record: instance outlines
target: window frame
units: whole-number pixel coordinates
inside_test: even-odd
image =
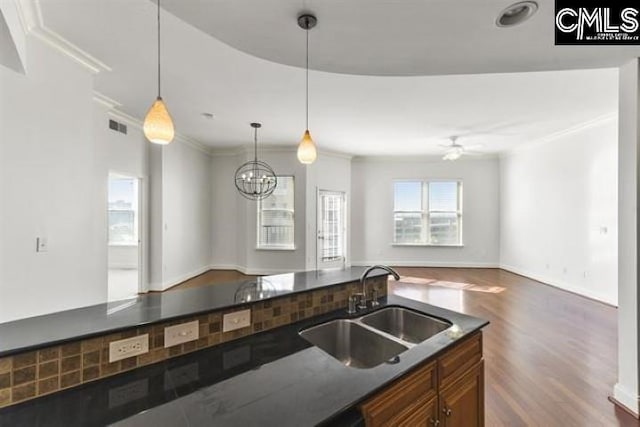
[[[295,175],[275,175],[279,183],[282,178],[292,178],[293,194],[293,210],[279,209],[274,210],[291,212],[292,216],[292,232],[293,236],[291,245],[285,245],[261,244],[260,238],[261,236],[261,231],[262,205],[264,200],[258,200],[256,204],[257,205],[256,212],[256,233],[255,248],[256,250],[275,251],[296,251],[296,243],[295,239],[296,233],[296,213],[295,215],[296,207],[296,188]]]
[[[392,233],[391,246],[422,247],[464,247],[463,208],[463,193],[464,189],[463,180],[459,178],[404,178],[402,179],[393,179],[391,187],[392,197]],[[457,182],[457,208],[456,214],[458,219],[459,237],[457,243],[433,243],[431,240],[430,226],[432,213],[453,213],[453,211],[431,211],[429,205],[429,184],[436,182]],[[396,233],[395,220],[396,214],[401,214],[403,213],[420,213],[422,220],[422,225],[421,242],[413,243],[404,243],[396,241]],[[399,182],[417,182],[421,183],[421,211],[409,211],[395,210],[395,184]]]

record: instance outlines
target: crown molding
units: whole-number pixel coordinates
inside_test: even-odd
[[[352,162],[361,163],[397,162],[408,163],[414,163],[418,162],[427,163],[444,163],[448,162],[455,163],[472,162],[494,160],[498,158],[498,155],[494,153],[483,153],[482,155],[472,156],[463,156],[453,161],[444,160],[442,154],[424,155],[417,155],[413,156],[401,155],[355,156]]]
[[[248,148],[244,146],[233,146],[235,147],[219,148],[210,148],[210,152],[212,156],[217,156],[221,157],[228,156],[236,156],[248,152]]]
[[[354,156],[355,155],[337,151],[321,149],[317,151],[319,155],[332,157],[351,161],[354,157]]]
[[[500,154],[500,158],[506,158],[516,154],[548,143],[556,140],[560,138],[589,128],[595,126],[614,120],[617,120],[619,112],[615,111],[614,112],[608,113],[602,115],[578,124],[533,140],[520,145]]]
[[[113,99],[108,97],[100,92],[94,91],[93,94],[93,100],[98,103],[104,106],[110,110],[113,110],[118,108],[122,106],[122,104],[117,101]]]
[[[94,74],[104,71],[112,71],[111,67],[81,49],[77,46],[67,40],[59,34],[47,27],[44,22],[40,0],[14,0],[21,24],[25,35],[30,35],[44,42],[52,48],[65,55]]]
[[[210,151],[211,155],[216,156],[235,156],[250,153],[252,153],[254,149],[253,144],[248,145],[240,145],[223,148],[211,148]],[[295,153],[298,148],[281,145],[260,145],[259,149],[259,153]]]
[[[176,133],[175,140],[184,144],[205,154],[209,156],[213,155],[210,148],[199,141],[189,137],[182,134]]]
[[[253,152],[253,145],[239,145],[241,146],[236,146],[224,148],[211,148],[210,151],[212,156],[235,156],[248,153]],[[261,145],[259,149],[259,153],[297,153],[297,146],[285,145]],[[322,156],[326,156],[348,160],[352,159],[354,155],[328,150],[322,150],[318,150],[318,157]]]
[[[115,119],[126,123],[141,130],[143,129],[143,121],[119,109],[122,105],[122,104],[97,91],[94,91],[93,96],[93,100],[97,103],[107,108],[107,114]],[[179,142],[210,156],[212,155],[211,149],[209,147],[194,139],[176,132],[174,139],[174,141]]]

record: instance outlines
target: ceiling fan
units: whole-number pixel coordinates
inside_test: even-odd
[[[483,144],[465,145],[467,146],[462,145],[457,142],[459,136],[450,136],[450,144],[439,144],[439,146],[447,148],[443,157],[443,160],[451,160],[451,161],[459,159],[463,155],[481,155],[484,154],[473,150],[477,148],[483,147]]]

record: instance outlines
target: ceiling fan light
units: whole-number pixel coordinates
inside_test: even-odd
[[[160,96],[154,102],[146,115],[143,126],[143,133],[150,142],[162,145],[166,145],[172,142],[175,135],[175,131],[173,122],[164,102]]]
[[[462,152],[457,150],[455,151],[451,151],[447,153],[443,156],[443,160],[451,160],[451,161],[459,159],[461,157],[462,153]]]
[[[306,164],[312,164],[316,160],[317,156],[317,151],[316,146],[312,138],[308,129],[307,129],[304,134],[302,139],[298,147],[297,154],[298,159],[301,163]]]

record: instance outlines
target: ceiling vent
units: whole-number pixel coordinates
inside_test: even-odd
[[[125,124],[117,122],[117,121],[110,119],[109,122],[109,129],[119,132],[123,134],[127,134],[127,127]]]

